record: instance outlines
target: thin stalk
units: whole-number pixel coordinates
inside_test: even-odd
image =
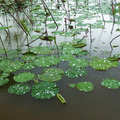
[[[54,36],[54,42],[56,46],[58,55],[59,58],[59,52],[57,42],[56,43],[56,38]]]
[[[7,53],[3,42],[1,36],[0,37],[0,38],[3,48],[4,51],[6,56],[7,56]]]
[[[17,45],[17,49],[19,49],[18,42],[18,38],[16,32],[15,34],[15,38]]]

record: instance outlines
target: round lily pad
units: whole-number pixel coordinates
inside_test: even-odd
[[[38,56],[30,52],[26,53],[25,54],[21,56],[21,59],[25,61],[32,61],[36,59],[37,57]]]
[[[24,73],[19,73],[19,74],[14,76],[14,80],[17,82],[26,82],[31,80],[35,78],[35,75],[33,73],[29,72],[22,72]]]
[[[99,70],[106,70],[112,67],[115,67],[119,65],[118,61],[111,61],[106,58],[99,58],[101,59],[93,60],[90,62],[90,66],[91,66],[96,69]]]
[[[120,86],[120,82],[118,80],[114,79],[104,79],[101,84],[103,86],[109,89],[118,89]]]
[[[9,73],[4,73],[6,72],[0,74],[0,78],[4,78],[9,76],[11,74]]]
[[[69,66],[77,68],[81,68],[79,67],[83,68],[88,66],[89,65],[89,61],[85,59],[81,58],[77,58],[70,60]]]
[[[36,54],[48,54],[52,51],[48,48],[50,47],[43,46],[41,47],[34,47],[30,48],[30,51]]]
[[[45,81],[51,82],[60,80],[61,78],[62,80],[62,74],[65,72],[61,69],[57,68],[51,68],[43,70],[43,74],[39,75],[38,76],[39,79]]]
[[[33,63],[26,63],[25,65],[24,63],[23,69],[31,69],[35,67],[35,64]]]
[[[48,82],[41,82],[32,86],[32,94],[31,92],[32,96],[33,97],[41,99],[46,99],[56,96],[56,95],[59,91],[59,89],[56,83]]]
[[[0,63],[0,70],[6,72],[10,73],[18,70],[21,69],[24,64],[23,62],[17,60],[13,61],[15,60],[5,60],[1,62]]]
[[[0,78],[0,86],[1,86],[9,82],[9,79],[7,78]]]
[[[25,94],[30,91],[31,87],[29,85],[23,84],[14,84],[16,85],[12,85],[8,88],[8,92],[12,94],[21,95]]]
[[[75,88],[76,86],[76,84],[72,83],[71,83],[67,85],[71,88]]]
[[[9,59],[13,59],[18,57],[20,52],[20,50],[9,50],[7,53],[8,60]]]
[[[60,59],[63,61],[68,61],[74,58],[74,56],[69,54],[64,54],[60,56]]]
[[[79,82],[78,84],[77,82],[76,88],[80,91],[88,92],[93,90],[94,87],[92,83],[90,82]]]
[[[77,78],[81,76],[83,76],[87,74],[87,71],[85,69],[81,68],[77,69],[78,68],[74,68],[70,69],[69,68],[66,72],[65,70],[65,75],[68,77],[73,78]]]
[[[48,56],[44,57],[45,56],[41,57],[40,57],[34,61],[35,65],[39,66],[40,67],[49,67],[49,66],[58,64],[60,61],[60,59],[54,56]]]

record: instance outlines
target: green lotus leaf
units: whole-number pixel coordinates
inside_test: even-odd
[[[67,85],[71,88],[75,88],[76,86],[76,84],[72,83],[71,83]]]
[[[70,54],[64,54],[60,56],[61,61],[68,61],[74,58],[74,56]]]
[[[1,86],[9,82],[9,79],[7,78],[0,78],[0,86]]]
[[[3,60],[5,61],[1,61],[0,64],[0,70],[6,72],[6,73],[10,73],[18,70],[21,69],[24,64],[23,62],[17,60],[11,61],[13,60]]]
[[[5,54],[5,53],[4,49],[1,49],[0,47],[0,54]],[[8,51],[6,48],[6,53]]]
[[[115,54],[114,57],[119,58],[120,58],[120,54]]]
[[[32,61],[36,59],[37,57],[38,56],[30,52],[26,53],[25,54],[21,56],[21,59],[25,61]]]
[[[89,65],[89,61],[85,59],[81,58],[77,58],[70,60],[69,66],[77,68],[81,68],[79,67],[83,68],[88,66]]]
[[[35,64],[33,63],[25,63],[23,67],[23,69],[31,69],[35,67]]]
[[[69,48],[70,45],[72,48],[72,43],[70,42],[63,42],[59,43],[59,46],[63,46],[61,47],[65,46],[68,47],[66,46],[67,44]]]
[[[32,86],[32,94],[31,92],[32,96],[33,97],[41,99],[48,99],[52,97],[56,96],[56,95],[59,91],[59,89],[56,83],[48,82],[41,82]]]
[[[21,95],[25,94],[30,91],[31,87],[29,85],[23,84],[14,84],[16,85],[12,85],[8,88],[8,92],[12,94]]]
[[[0,78],[5,78],[9,76],[11,74],[7,73],[3,72],[5,73],[1,73],[0,76]]]
[[[40,57],[34,61],[35,65],[39,66],[40,67],[49,67],[49,66],[58,64],[60,62],[60,58],[58,58],[54,56],[49,56],[43,57],[45,56],[41,57]]]
[[[80,91],[88,92],[93,90],[94,87],[92,83],[90,82],[88,82],[84,81],[86,82],[81,82],[77,83],[76,88]]]
[[[9,50],[7,53],[8,60],[9,59],[13,59],[18,57],[20,52],[20,50]]]
[[[61,79],[62,79],[62,74],[65,72],[61,69],[57,68],[51,68],[43,70],[43,74],[39,75],[38,76],[39,79],[43,81],[54,82],[52,81],[57,81]]]
[[[103,80],[101,84],[103,86],[109,89],[118,89],[120,86],[120,82],[118,80],[114,79],[109,79],[107,78]]]
[[[81,76],[83,76],[87,74],[87,71],[85,69],[81,68],[77,69],[78,68],[74,68],[70,69],[69,68],[66,72],[65,70],[65,75],[68,77],[73,78],[77,78]]]
[[[106,70],[112,67],[115,67],[119,65],[117,61],[111,61],[106,58],[99,58],[101,59],[93,60],[90,62],[90,66],[91,66],[96,69],[99,70]]]
[[[30,48],[30,51],[36,54],[48,54],[52,51],[48,48],[50,47],[42,46],[44,47],[34,47]]]
[[[17,82],[26,82],[31,80],[35,78],[35,75],[33,73],[29,72],[22,72],[24,73],[19,73],[19,74],[14,76],[14,80]]]

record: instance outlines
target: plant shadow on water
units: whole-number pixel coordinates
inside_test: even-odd
[[[51,119],[56,120],[66,119],[73,120],[81,120],[79,119],[88,120],[120,120],[119,109],[119,103],[120,99],[119,90],[120,89],[119,64],[120,55],[119,50],[120,45],[118,40],[120,36],[118,33],[119,30],[118,25],[119,25],[120,3],[117,1],[107,1],[103,0],[99,1],[75,0],[70,1],[66,0],[57,1],[31,0],[21,1],[23,0],[13,0],[10,2],[6,0],[1,1],[0,30],[1,33],[0,38],[0,100],[1,105],[0,112],[0,120],[25,120],[42,119],[47,120]],[[11,21],[16,23],[11,26]],[[24,19],[21,18],[23,14]]]

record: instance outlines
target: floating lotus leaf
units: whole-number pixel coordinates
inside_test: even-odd
[[[116,61],[111,61],[106,58],[99,58],[101,59],[93,60],[90,62],[90,66],[91,66],[96,69],[99,70],[106,70],[110,68],[111,67],[115,67],[119,65],[120,64]]]
[[[94,87],[92,83],[90,82],[79,82],[78,84],[77,82],[76,88],[81,91],[87,92],[92,91]]]
[[[0,78],[4,78],[9,76],[11,74],[7,73],[3,72],[5,73],[2,73],[0,74]]]
[[[7,78],[0,78],[0,86],[1,86],[9,82],[9,79]]]
[[[18,57],[19,55],[20,50],[11,50],[7,52],[7,55],[8,59],[13,59]]]
[[[14,76],[14,80],[17,82],[26,82],[31,80],[35,78],[35,75],[33,73],[29,72],[22,72],[24,73],[19,73],[19,74]]]
[[[5,54],[5,53],[4,49],[1,49],[0,47],[0,54]],[[6,48],[6,53],[8,51]]]
[[[63,46],[61,47],[68,45],[72,47],[72,43],[70,42],[62,42],[58,44],[60,45],[58,46]]]
[[[40,57],[34,61],[35,65],[39,66],[40,67],[49,67],[49,66],[58,64],[60,61],[60,59],[54,56],[48,56],[44,57],[45,56],[41,57]]]
[[[72,83],[71,83],[67,85],[71,88],[75,88],[76,86],[76,84]]]
[[[29,85],[23,84],[14,84],[16,85],[12,85],[8,88],[8,92],[12,94],[21,95],[25,94],[30,91],[31,87]]]
[[[59,89],[56,83],[48,82],[41,82],[32,86],[32,94],[31,92],[32,96],[33,97],[41,99],[48,99],[52,97],[56,96],[56,95],[59,91]]]
[[[45,81],[51,82],[60,80],[61,78],[62,80],[62,74],[65,72],[61,69],[57,68],[51,68],[43,70],[43,74],[39,75],[38,76],[39,79]]]
[[[120,82],[118,80],[112,79],[104,79],[101,84],[103,86],[109,89],[118,89],[120,86]]]
[[[35,67],[35,64],[33,63],[26,63],[25,65],[24,63],[23,69],[31,69]]]
[[[44,47],[34,47],[30,48],[30,51],[36,54],[48,54],[52,51],[48,48],[50,47],[42,46]]]
[[[67,69],[69,70],[65,71],[65,75],[68,77],[73,78],[78,78],[79,76],[83,76],[87,74],[87,71],[85,69],[81,68],[77,69],[78,68],[75,68],[71,69]]]
[[[74,58],[74,56],[69,54],[64,54],[60,56],[60,59],[63,61],[68,61]]]
[[[19,61],[15,60],[17,61],[7,60],[3,60],[5,61],[0,62],[0,70],[6,72],[10,73],[18,70],[21,69],[24,64],[23,62]]]
[[[32,61],[36,59],[37,57],[38,56],[30,52],[26,53],[25,54],[21,56],[21,59],[25,61]]]
[[[81,68],[79,67],[83,68],[88,66],[89,65],[89,61],[85,59],[81,58],[77,58],[70,60],[69,66],[77,68]]]

